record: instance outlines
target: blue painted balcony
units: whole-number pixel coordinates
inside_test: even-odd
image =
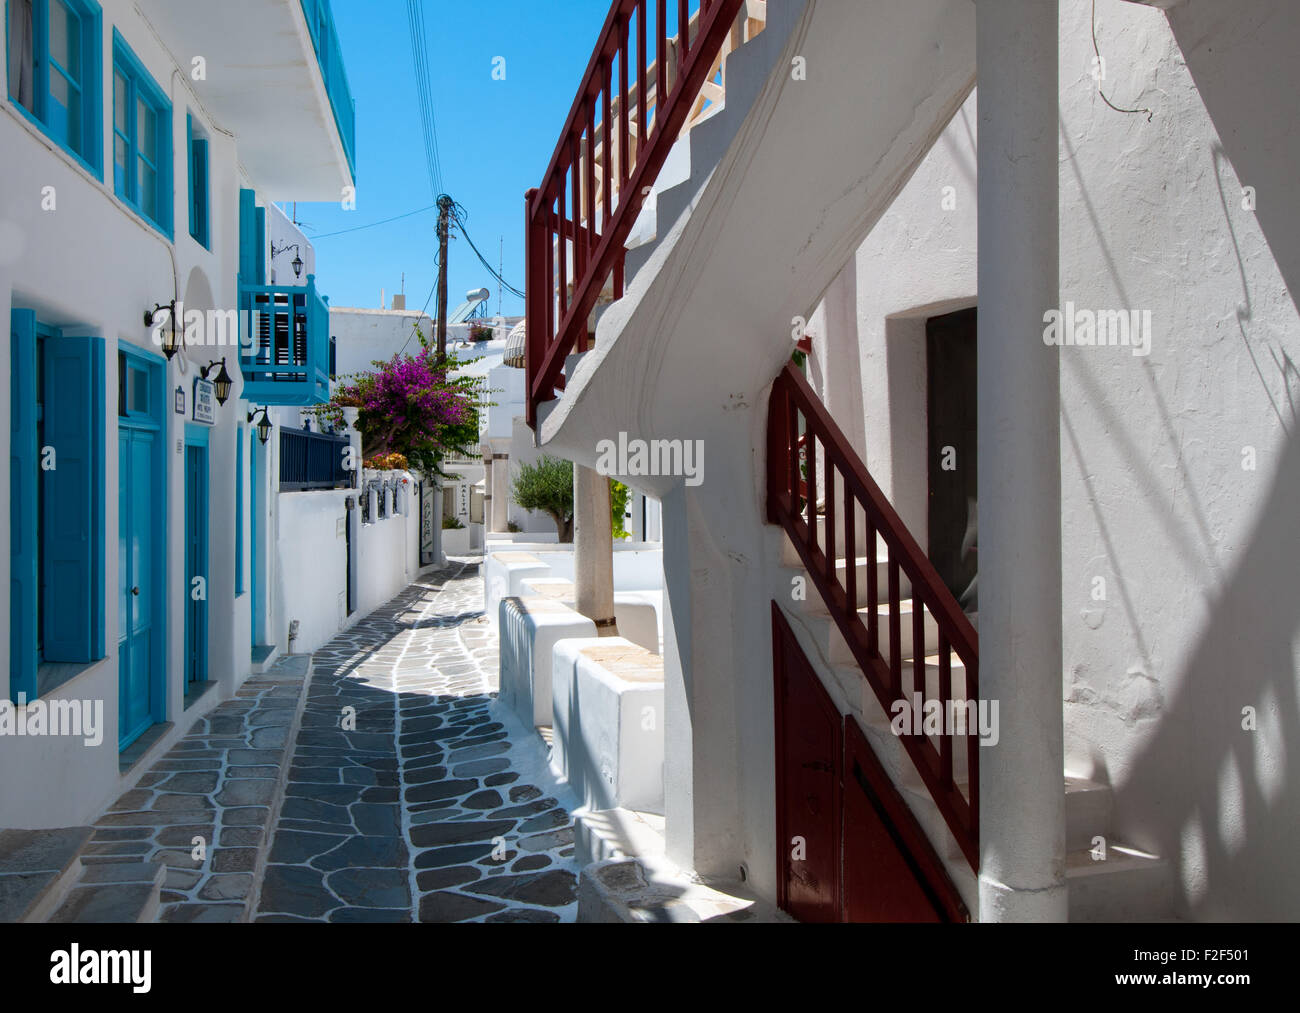
[[[241,332],[240,363],[245,382],[242,397],[252,404],[305,407],[326,403],[330,396],[330,348],[328,300],[317,292],[314,275],[308,275],[307,286],[240,285]]]
[[[322,75],[349,166],[355,180],[356,125],[355,102],[353,98],[332,13],[330,0],[301,0]]]

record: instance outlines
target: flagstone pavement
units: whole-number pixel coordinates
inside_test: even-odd
[[[283,666],[247,682],[235,699],[217,707],[102,818],[88,850],[99,862],[154,860],[166,865],[161,917],[163,921],[484,922],[572,922],[576,913],[576,869],[573,856],[572,794],[549,773],[542,738],[516,721],[496,700],[498,652],[495,632],[483,614],[483,588],[476,559],[431,573],[316,652],[309,680]],[[211,846],[193,848],[196,837]]]

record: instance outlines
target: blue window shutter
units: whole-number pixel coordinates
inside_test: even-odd
[[[257,284],[256,252],[257,248],[256,232],[257,222],[256,196],[254,191],[249,189],[240,189],[240,268],[239,272],[242,282],[249,285]]]
[[[194,180],[195,237],[203,246],[210,247],[208,160],[208,141],[196,137],[193,142]]]
[[[36,317],[32,311],[11,310],[11,480],[9,509],[11,540],[10,645],[10,678],[8,690],[13,701],[23,692],[29,700],[36,699],[37,662],[36,657],[37,633],[36,605],[38,590],[38,563],[36,537],[37,486],[39,471],[36,414]]]
[[[187,115],[187,134],[189,169],[189,232],[192,237],[199,238],[199,220],[197,199],[198,189],[198,162],[193,131],[192,115]]]
[[[104,489],[104,339],[60,336],[45,339],[45,439],[56,455],[56,467],[41,475],[45,484],[42,551],[45,583],[42,613],[45,661],[83,664],[103,657]]]
[[[255,264],[257,281],[257,285],[266,285],[267,236],[266,221],[266,209],[259,206],[256,210],[256,260]]]

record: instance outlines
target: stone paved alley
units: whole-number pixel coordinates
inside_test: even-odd
[[[516,723],[496,702],[497,648],[495,633],[483,616],[483,590],[476,560],[434,572],[315,653],[309,678],[289,662],[249,681],[234,700],[219,705],[100,820],[82,858],[102,880],[111,880],[113,864],[150,860],[166,866],[161,917],[165,921],[572,921],[576,911],[576,869],[573,861],[572,796],[549,775],[543,739]]]

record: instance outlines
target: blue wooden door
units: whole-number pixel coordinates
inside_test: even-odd
[[[256,647],[259,643],[259,611],[262,592],[262,579],[260,501],[257,470],[258,448],[259,443],[255,429],[250,429],[248,461],[249,474],[250,516],[250,603],[250,632],[251,646]]]
[[[208,512],[208,467],[206,446],[190,444],[186,446],[186,484],[185,488],[186,560],[186,689],[208,680]]]
[[[163,635],[162,629],[155,627],[156,563],[158,519],[155,515],[154,478],[156,435],[150,431],[123,427],[119,429],[119,520],[120,628],[123,634],[119,642],[119,747],[125,749],[154,722],[152,671],[160,652],[155,640]]]

